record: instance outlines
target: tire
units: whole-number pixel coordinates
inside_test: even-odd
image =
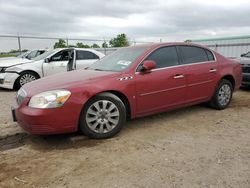
[[[36,74],[32,72],[28,71],[26,72],[21,73],[21,74],[17,79],[15,83],[15,89],[19,89],[25,84],[35,80],[39,78],[40,77]]]
[[[218,110],[222,110],[226,108],[227,108],[231,101],[233,92],[233,88],[232,84],[229,80],[223,79],[219,82],[219,83],[217,87],[213,97],[209,104],[210,104],[210,106]]]
[[[122,128],[125,123],[126,119],[126,109],[124,103],[116,95],[106,92],[97,95],[88,101],[81,112],[79,124],[80,130],[87,136],[91,138],[100,139],[109,138],[117,134]]]

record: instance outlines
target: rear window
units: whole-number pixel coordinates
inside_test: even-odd
[[[99,57],[95,54],[91,52],[87,51],[77,50],[76,53],[76,59],[78,60],[82,60],[95,59],[99,59]]]
[[[214,60],[214,55],[208,50],[206,50],[206,53],[208,57],[209,62],[210,61],[214,61],[215,59]]]
[[[186,64],[187,64],[203,62],[208,61],[208,56],[204,49],[199,47],[191,46],[179,46],[180,49],[182,54],[183,62],[181,63]]]

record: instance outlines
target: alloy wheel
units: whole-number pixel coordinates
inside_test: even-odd
[[[93,131],[100,134],[107,133],[111,131],[118,125],[120,117],[120,113],[117,106],[112,102],[108,100],[101,100],[94,102],[88,109],[86,115],[86,122],[88,127]]]

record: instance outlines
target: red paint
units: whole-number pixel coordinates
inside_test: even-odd
[[[148,72],[135,72],[138,65],[149,53],[160,47],[172,45],[194,45],[186,43],[162,43],[151,45],[148,51],[147,51],[137,59],[129,69],[123,72],[110,72],[87,70],[79,70],[43,78],[25,85],[23,88],[27,93],[27,97],[23,103],[15,111],[18,123],[26,130],[31,133],[40,135],[45,134],[56,134],[77,131],[80,113],[85,103],[92,97],[101,92],[107,91],[119,93],[125,96],[129,102],[132,120],[134,118],[174,109],[199,103],[209,101],[214,93],[217,84],[224,76],[228,75],[233,77],[235,81],[235,90],[240,87],[242,77],[240,64],[231,61],[215,52],[216,62],[206,62],[198,64],[184,65],[174,67],[164,68],[160,70]],[[36,94],[55,89],[67,89],[72,93],[67,102],[61,108],[47,109],[36,109],[28,107],[28,103],[31,97]],[[175,79],[176,76],[184,76],[184,79]],[[119,79],[127,77],[131,78],[127,80]],[[213,69],[218,70],[213,73]],[[152,63],[148,63],[152,66]]]

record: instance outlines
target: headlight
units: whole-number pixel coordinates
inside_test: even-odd
[[[6,67],[0,67],[0,73],[5,73]]]
[[[49,91],[38,94],[32,97],[29,102],[29,107],[38,108],[55,108],[63,106],[63,105],[67,100],[70,97],[71,93],[70,91],[66,90],[52,90],[54,91]]]

